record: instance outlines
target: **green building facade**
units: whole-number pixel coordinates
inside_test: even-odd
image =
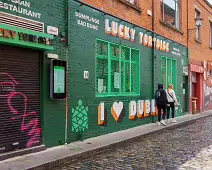
[[[31,120],[27,119],[28,123],[37,121],[40,127],[36,129],[31,125],[31,130],[38,130],[34,134],[34,138],[26,137],[26,143],[22,146],[29,147],[33,146],[33,140],[35,145],[44,144],[48,147],[51,147],[71,142],[101,135],[150,123],[155,120],[156,111],[154,99],[154,94],[158,83],[163,83],[166,88],[170,82],[174,85],[178,100],[181,104],[177,111],[177,116],[184,115],[187,109],[185,102],[185,94],[188,89],[187,77],[183,74],[183,70],[188,64],[188,53],[186,47],[171,40],[110,15],[87,6],[75,1],[67,1],[59,0],[51,1],[31,0],[16,4],[12,2],[4,0],[0,4],[5,8],[0,8],[2,13],[29,19],[43,24],[43,32],[39,33],[25,28],[18,28],[7,23],[0,23],[0,28],[7,30],[11,30],[31,35],[44,37],[51,39],[51,43],[45,41],[45,45],[33,43],[28,38],[23,41],[18,40],[14,42],[11,34],[10,38],[0,37],[0,47],[7,49],[4,45],[11,46],[17,46],[17,48],[32,49],[29,54],[39,52],[37,62],[39,73],[39,85],[35,86],[39,88],[36,109],[33,101],[33,91],[24,93],[26,90],[22,92],[24,97],[28,96],[28,112],[35,114],[35,109],[37,117]],[[67,100],[52,100],[50,97],[50,65],[51,59],[46,57],[51,53],[58,55],[60,60],[66,60],[68,64],[67,73]],[[58,28],[58,35],[54,36],[47,33],[47,26]],[[26,132],[23,127],[29,127],[22,124],[20,133],[25,133],[29,135],[30,128]],[[6,114],[21,114],[21,111],[14,112],[10,107]],[[34,62],[30,62],[23,70],[26,74],[28,68],[32,67]],[[16,94],[12,90],[6,97],[7,99]],[[27,61],[27,56],[23,53],[20,57]],[[16,77],[20,77],[22,69],[18,72]],[[28,117],[27,111],[24,111],[24,115]],[[30,83],[27,78],[25,85]],[[0,68],[0,73],[5,71]],[[7,4],[14,5],[11,8]],[[0,54],[0,58],[6,56]],[[6,57],[10,56],[8,51]],[[26,89],[30,90],[30,85]],[[13,75],[16,75],[15,70]]]
[[[179,101],[181,105],[177,108],[177,116],[183,115],[187,111],[185,101],[186,97],[184,95],[188,89],[188,83],[184,80],[188,78],[184,75],[183,70],[188,65],[188,55],[186,47],[159,35],[117,18],[84,5],[77,2],[72,2],[70,14],[70,38],[69,73],[69,108],[74,108],[78,106],[78,101],[82,101],[84,107],[88,107],[87,111],[88,119],[88,125],[84,126],[82,137],[87,138],[122,130],[149,123],[157,119],[151,116],[151,109],[154,113],[154,101],[152,101],[158,83],[163,83],[166,89],[169,83],[173,84]],[[78,131],[74,128],[69,129],[69,138],[72,142],[77,139]],[[78,121],[69,117],[69,125],[73,125]],[[89,72],[89,78],[84,77],[84,71]],[[73,114],[73,110],[69,111],[69,115]]]

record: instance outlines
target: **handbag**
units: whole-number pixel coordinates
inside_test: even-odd
[[[174,96],[172,96],[168,93],[171,98],[173,99],[174,103],[176,103],[176,102],[173,97]]]

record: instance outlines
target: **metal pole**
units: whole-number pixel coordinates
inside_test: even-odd
[[[155,66],[156,68],[155,63],[155,46],[153,42],[153,47],[152,60],[152,64],[153,62],[152,67],[152,79],[153,85],[152,89],[153,97],[154,99],[155,84]],[[152,37],[155,38],[155,32],[154,34],[155,28],[155,0],[152,0]],[[152,116],[152,121],[154,124],[155,119],[154,121],[154,116]]]
[[[65,144],[69,143],[68,142],[68,109],[69,111],[68,104],[68,62],[69,46],[69,19],[70,21],[69,15],[70,17],[69,10],[69,0],[67,0],[66,3],[66,116],[65,131]]]

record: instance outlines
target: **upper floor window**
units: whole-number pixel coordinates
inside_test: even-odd
[[[196,40],[200,41],[200,27],[199,27],[197,22],[199,21],[197,19],[195,25],[196,23]],[[200,18],[200,10],[199,12],[196,8],[195,13],[195,18]]]
[[[210,47],[212,47],[212,22],[210,22]]]
[[[125,0],[128,2],[136,6],[137,6],[137,0]]]
[[[180,29],[180,15],[179,8],[180,0],[161,0],[161,2],[162,8],[161,6],[162,14],[162,20],[168,24],[178,29]]]

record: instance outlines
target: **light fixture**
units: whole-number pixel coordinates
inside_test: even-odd
[[[202,23],[203,19],[198,16],[193,20],[195,20],[196,26],[196,28],[190,29],[188,29],[188,40],[190,36],[190,31],[199,29],[202,25]]]
[[[197,28],[198,27],[199,28],[202,24],[203,19],[198,16],[199,17],[195,18]]]

